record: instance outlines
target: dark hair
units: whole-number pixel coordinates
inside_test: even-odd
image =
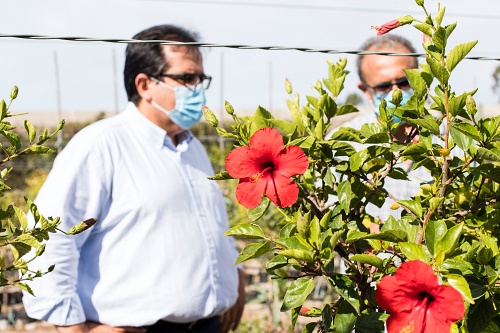
[[[138,74],[143,73],[154,78],[167,69],[169,65],[166,60],[163,50],[163,45],[154,43],[129,43],[126,49],[126,56],[124,70],[124,83],[128,98],[128,100],[137,105],[141,98],[138,93],[135,84],[135,79]],[[132,39],[143,40],[164,40],[180,42],[197,42],[199,37],[197,33],[189,31],[180,27],[172,25],[160,25],[151,27],[136,34]],[[198,47],[188,46],[190,52],[199,52]]]
[[[417,53],[411,42],[404,37],[392,34],[387,34],[385,35],[372,37],[365,41],[359,50],[368,51],[381,51],[385,52],[392,51],[399,48],[404,48],[410,53]],[[358,75],[361,81],[365,83],[361,68],[363,60],[365,55],[359,54],[357,60],[357,69]],[[413,57],[414,61],[414,68],[418,68],[418,62],[417,57]]]

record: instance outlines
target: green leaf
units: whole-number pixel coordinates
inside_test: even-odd
[[[445,235],[447,231],[446,224],[441,220],[430,220],[427,225],[425,229],[425,242],[429,250],[432,255],[436,254],[438,252],[436,248],[437,244]]]
[[[446,66],[449,72],[451,72],[457,65],[471,50],[477,43],[479,41],[474,41],[460,44],[454,47],[449,53],[446,59]]]
[[[354,327],[357,317],[355,309],[347,302],[343,301],[340,305],[336,313],[334,320],[334,324],[335,332],[340,333],[351,333]]]
[[[432,36],[432,40],[435,46],[441,54],[445,50],[446,46],[446,30],[442,27],[438,27]]]
[[[429,256],[426,252],[423,246],[424,245],[408,242],[400,242],[399,245],[401,252],[405,255],[408,260],[420,260],[426,262],[428,262],[428,258]]]
[[[295,249],[285,249],[277,252],[277,254],[285,256],[285,257],[294,259],[300,261],[304,261],[309,263],[313,263],[314,259],[312,251],[307,250]]]
[[[460,114],[464,109],[466,102],[467,94],[465,93],[455,97],[450,97],[448,104],[448,108],[451,115],[455,117],[456,116]]]
[[[482,136],[474,126],[468,123],[457,120],[455,120],[451,122],[451,128],[453,128],[464,134],[469,137],[477,141],[482,141]]]
[[[490,150],[487,149],[482,147],[478,147],[477,152],[476,158],[480,160],[485,160],[497,162],[500,162],[500,156],[496,154]]]
[[[354,130],[356,129],[341,127],[339,129],[334,132],[330,138],[330,139],[342,141],[350,141],[360,143],[362,143],[362,141],[359,135],[360,135],[359,131]]]
[[[268,127],[271,125],[270,124],[267,119],[272,119],[274,118],[270,112],[264,108],[260,106],[259,105],[252,119],[252,122],[256,127],[260,129],[261,128]]]
[[[285,256],[279,255],[275,255],[266,265],[266,269],[270,271],[278,269],[288,265],[288,260]]]
[[[35,296],[34,292],[32,290],[29,285],[25,284],[27,283],[17,282],[19,283],[15,283],[15,286],[19,287],[20,289],[25,291],[29,293],[30,295]]]
[[[348,233],[348,238],[347,236],[346,242],[351,243],[363,239],[376,239],[385,241],[398,243],[399,242],[403,242],[407,240],[407,234],[404,230],[398,229],[392,230],[385,230],[379,233],[372,233],[368,234],[359,232]]]
[[[465,300],[470,303],[473,304],[475,303],[471,293],[471,291],[468,283],[464,277],[460,275],[456,274],[449,274],[445,276],[445,277],[449,285],[450,285],[460,293],[464,299]]]
[[[420,96],[424,96],[427,92],[427,85],[424,79],[422,78],[420,70],[416,69],[410,69],[408,70],[404,70],[404,71],[413,90],[419,94]]]
[[[297,127],[294,123],[283,120],[277,119],[268,119],[269,124],[270,123],[276,128],[280,129],[283,133],[287,134],[291,134],[295,131]]]
[[[211,177],[208,177],[208,179],[213,180],[224,180],[233,179],[233,177],[231,177],[227,171],[223,171]]]
[[[339,184],[338,188],[337,189],[337,196],[340,204],[342,208],[346,214],[349,212],[351,201],[354,195],[351,188],[351,185],[348,179]]]
[[[329,304],[325,304],[322,311],[321,316],[322,314],[322,323],[324,328],[328,331],[329,331],[332,326],[333,322],[333,312],[330,305]]]
[[[245,239],[264,239],[265,237],[264,233],[260,227],[256,224],[245,223],[241,223],[229,229],[225,234],[227,236],[232,236]]]
[[[450,127],[450,132],[451,136],[454,141],[462,150],[467,151],[468,151],[470,147],[471,147],[473,142],[472,138],[464,134],[460,131],[454,128],[455,127]]]
[[[436,78],[442,85],[447,85],[448,83],[450,74],[446,68],[438,62],[428,56],[427,58],[427,62],[429,65],[432,73]]]
[[[14,239],[14,241],[18,243],[22,243],[27,245],[31,247],[38,248],[40,245],[40,243],[32,236],[28,234],[23,234]]]
[[[458,245],[458,241],[460,236],[461,236],[463,225],[463,223],[456,225],[449,229],[445,235],[437,244],[437,248],[436,252],[438,252],[442,250],[446,253],[450,253],[456,249]]]
[[[363,264],[367,264],[375,267],[379,269],[383,269],[383,260],[378,257],[374,255],[368,254],[356,254],[350,257],[349,256],[349,260],[359,262]]]
[[[235,264],[236,265],[244,261],[251,259],[256,258],[272,250],[272,246],[270,242],[268,240],[267,242],[260,244],[262,243],[253,243],[246,246],[237,257]]]
[[[364,311],[356,320],[355,327],[355,333],[384,333],[385,322],[389,315],[382,312],[368,312]]]
[[[423,33],[429,36],[432,36],[433,32],[432,31],[432,26],[428,24],[424,23],[414,23],[413,26],[417,29],[421,31]]]
[[[282,303],[281,311],[285,311],[302,306],[305,301],[314,288],[314,280],[307,278],[298,278],[297,280],[293,281],[287,290],[284,296],[283,305]]]
[[[302,331],[302,333],[313,333],[315,329],[318,324],[317,322],[308,322],[304,327]]]
[[[327,278],[332,288],[352,306],[354,310],[358,313],[360,312],[360,302],[358,294],[356,290],[356,286],[347,276],[343,275],[335,275],[335,276]]]
[[[352,113],[359,112],[359,111],[354,105],[348,104],[344,104],[346,105],[342,105],[338,110],[336,116],[338,116]]]
[[[358,171],[362,165],[369,157],[367,150],[361,150],[354,154],[349,157],[349,163],[351,171]]]
[[[29,141],[31,144],[36,138],[36,132],[35,128],[29,120],[25,119],[24,122],[24,126],[26,130],[28,135]]]
[[[26,154],[51,154],[55,152],[55,150],[45,146],[35,145],[31,145],[25,153]]]
[[[421,126],[426,129],[432,132],[433,134],[438,135],[440,134],[439,127],[439,125],[435,118],[431,115],[427,115],[423,117],[425,118],[420,119],[416,119],[404,117],[404,115],[403,114],[403,119],[407,120],[408,122],[413,124],[416,125]]]
[[[405,149],[401,153],[402,156],[416,155],[420,155],[427,154],[428,150],[427,146],[423,143],[417,143],[415,144],[411,144]]]
[[[305,241],[303,237],[300,237],[300,240],[298,235],[295,235],[295,236],[284,238],[275,239],[273,240],[275,243],[280,245],[286,249],[299,249],[308,251],[313,249],[312,248],[306,241]]]
[[[423,213],[422,207],[420,203],[420,202],[413,200],[397,200],[396,202],[403,206],[407,208],[414,214],[418,217],[421,218]]]
[[[20,222],[21,230],[24,231],[26,230],[28,226],[28,222],[26,213],[16,206],[12,206],[14,210],[16,216],[19,222]]]
[[[19,242],[14,242],[10,244],[11,248],[10,246],[14,259],[15,260],[17,260],[25,255],[31,251],[31,246],[25,243]]]
[[[336,115],[337,109],[337,105],[333,99],[327,94],[325,94],[321,96],[319,103],[319,108],[322,109],[325,114],[328,118],[331,118]]]
[[[267,210],[270,204],[270,199],[266,197],[263,197],[263,198],[258,206],[254,208],[248,210],[248,216],[251,221],[255,221],[261,218]]]

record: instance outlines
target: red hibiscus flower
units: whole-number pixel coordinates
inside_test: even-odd
[[[255,132],[250,139],[250,146],[239,147],[229,153],[225,164],[227,172],[234,178],[240,178],[236,191],[236,197],[239,203],[248,208],[253,208],[259,205],[264,194],[279,207],[287,207],[293,205],[298,197],[298,186],[290,177],[304,173],[308,166],[308,158],[300,148],[296,146],[284,147],[283,139],[277,130],[270,128],[264,128]]]
[[[438,279],[430,266],[419,260],[404,262],[397,270],[394,276],[385,276],[377,286],[376,299],[379,305],[390,313],[387,323],[387,329],[389,333],[411,332],[418,333],[449,333],[452,323],[464,317],[465,311],[464,303],[460,293],[452,287],[438,284]]]
[[[373,29],[377,30],[377,35],[382,35],[387,33],[394,29],[403,25],[411,24],[413,21],[413,17],[408,15],[406,15],[394,20],[390,21],[386,23],[381,26],[372,26]]]

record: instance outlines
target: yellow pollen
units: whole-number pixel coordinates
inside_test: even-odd
[[[258,173],[250,177],[252,183],[256,183],[261,177],[261,173]]]
[[[414,323],[415,322],[411,321],[410,322],[408,325],[401,329],[399,333],[410,333],[414,332],[415,328]]]

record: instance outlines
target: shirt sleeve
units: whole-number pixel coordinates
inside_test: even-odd
[[[62,222],[58,228],[67,232],[74,225],[88,218],[97,218],[98,222],[90,229],[77,235],[66,235],[62,233],[50,234],[50,238],[47,242],[45,252],[30,264],[30,269],[35,271],[39,269],[45,272],[50,265],[55,265],[54,270],[47,274],[30,282],[30,286],[36,296],[24,292],[23,301],[27,314],[32,318],[46,321],[52,324],[62,326],[74,325],[84,322],[86,318],[77,290],[80,250],[98,223],[108,201],[108,185],[106,181],[106,172],[110,173],[109,166],[103,153],[98,145],[90,143],[81,135],[75,137],[57,157],[52,168],[35,201],[41,215],[45,217],[60,217]]]

